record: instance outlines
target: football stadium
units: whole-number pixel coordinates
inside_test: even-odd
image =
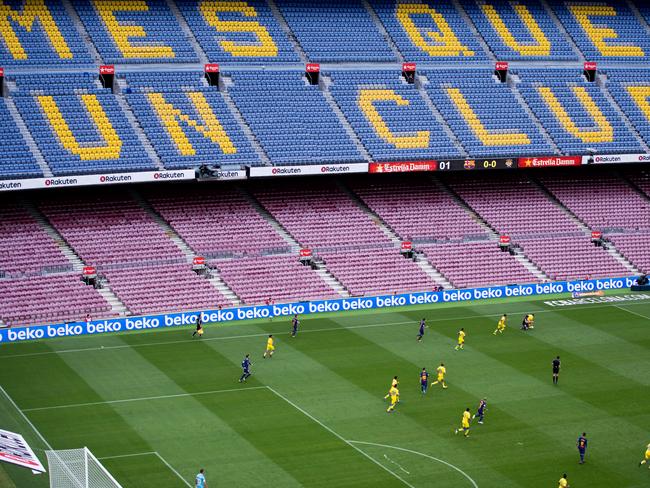
[[[0,488],[207,488],[224,487],[647,488],[650,482],[650,5],[642,0],[0,0]]]

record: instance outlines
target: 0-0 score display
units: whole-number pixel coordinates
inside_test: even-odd
[[[438,170],[443,171],[463,171],[501,169],[510,169],[518,167],[515,159],[468,159],[466,160],[446,160],[438,162]]]

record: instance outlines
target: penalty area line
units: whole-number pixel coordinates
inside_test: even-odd
[[[427,458],[445,465],[453,469],[465,477],[471,484],[474,488],[478,488],[478,484],[466,473],[462,470],[456,466],[448,462],[430,455],[417,451],[405,448],[383,444],[370,442],[358,441],[350,440],[346,440],[346,442],[352,445],[356,444],[373,446],[396,450],[409,453],[423,457]]]
[[[181,476],[179,472],[169,463],[168,463],[160,453],[156,451],[145,452],[128,454],[121,455],[107,456],[97,458],[99,461],[103,460],[120,459],[133,457],[146,456],[155,456],[176,476],[189,488],[194,488],[191,484]]]
[[[270,386],[266,386],[266,388],[279,398],[283,400],[291,406],[313,421],[343,442],[384,470],[410,488],[416,488],[396,473],[382,464],[349,441],[305,410],[280,393]]]

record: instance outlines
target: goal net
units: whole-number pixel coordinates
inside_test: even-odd
[[[50,484],[50,488],[122,488],[112,475],[108,472],[92,453],[86,448],[81,449],[59,450],[46,451],[49,466]]]

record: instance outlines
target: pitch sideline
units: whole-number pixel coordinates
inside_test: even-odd
[[[21,354],[5,355],[0,356],[0,360],[5,359],[71,353],[121,349],[189,343],[198,341],[191,339],[185,340],[163,341],[135,344],[124,344],[112,346],[105,346],[71,349],[64,349]],[[407,321],[380,323],[313,329],[306,329],[299,331],[302,334],[335,331],[382,327],[396,325],[415,324],[415,320]],[[269,336],[267,332],[261,333],[247,334],[242,335],[202,338],[200,342],[240,339]],[[440,322],[481,318],[492,317],[500,317],[503,313],[496,313],[434,319],[428,319],[427,322]],[[627,312],[638,315],[639,314],[611,303],[601,305],[592,305],[569,307],[564,310],[573,310],[604,308],[609,307],[615,307]],[[535,314],[548,313],[557,313],[560,309],[555,309],[551,308],[542,310],[533,310],[528,312]],[[632,302],[625,305],[649,304],[646,302]],[[94,335],[80,336],[86,338],[100,336]],[[276,333],[276,335],[288,335],[288,333]],[[158,331],[167,330],[180,330],[178,329],[161,329]]]

